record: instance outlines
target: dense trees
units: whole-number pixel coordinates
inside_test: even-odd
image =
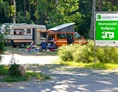
[[[0,24],[7,22],[8,23],[12,22],[21,23],[30,23],[43,24],[47,26],[47,28],[48,28],[61,24],[69,22],[75,22],[76,24],[76,28],[75,26],[76,31],[77,31],[81,34],[87,37],[88,37],[90,29],[92,10],[93,0],[22,0],[22,3],[21,0],[0,0],[0,15],[1,21],[0,19]],[[118,9],[118,0],[95,0],[97,4],[96,5],[96,11],[117,11]],[[93,33],[92,30],[91,33]]]

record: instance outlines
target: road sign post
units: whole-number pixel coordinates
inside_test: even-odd
[[[96,46],[118,46],[118,13],[96,13],[95,16],[96,14],[95,23],[95,42]]]

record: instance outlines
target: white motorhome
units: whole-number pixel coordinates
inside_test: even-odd
[[[31,43],[31,41],[34,41],[37,45],[41,43],[41,39],[42,39],[39,32],[36,31],[39,30],[46,30],[46,26],[44,25],[29,24],[22,23],[18,24],[8,23],[6,23],[2,25],[1,28],[1,33],[5,33],[3,32],[7,31],[7,42],[12,44],[13,47],[13,45],[16,46],[24,47],[26,45]]]

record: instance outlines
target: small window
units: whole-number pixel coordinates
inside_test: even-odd
[[[80,39],[81,37],[81,35],[77,33],[74,34],[74,35],[76,39]]]
[[[10,35],[10,29],[6,29],[5,33],[6,35]]]
[[[24,33],[24,29],[14,29],[14,33],[12,34],[17,35],[23,35]]]
[[[57,34],[57,38],[62,39],[66,39],[66,34]]]
[[[41,32],[40,35],[41,38],[46,38],[47,36],[47,32]]]
[[[27,29],[27,34],[31,34],[31,29]]]

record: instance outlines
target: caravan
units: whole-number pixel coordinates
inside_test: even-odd
[[[7,35],[6,33],[7,41],[6,43],[10,44],[9,43],[13,44],[11,45],[15,47],[17,46],[24,47],[26,46],[24,45],[30,44],[33,40],[36,44],[40,44],[41,43],[40,38],[41,40],[40,35],[40,33],[36,31],[39,30],[46,30],[46,26],[44,25],[29,24],[24,23],[16,24],[10,23],[6,23],[2,25],[1,28],[1,33],[5,33],[6,31]]]

